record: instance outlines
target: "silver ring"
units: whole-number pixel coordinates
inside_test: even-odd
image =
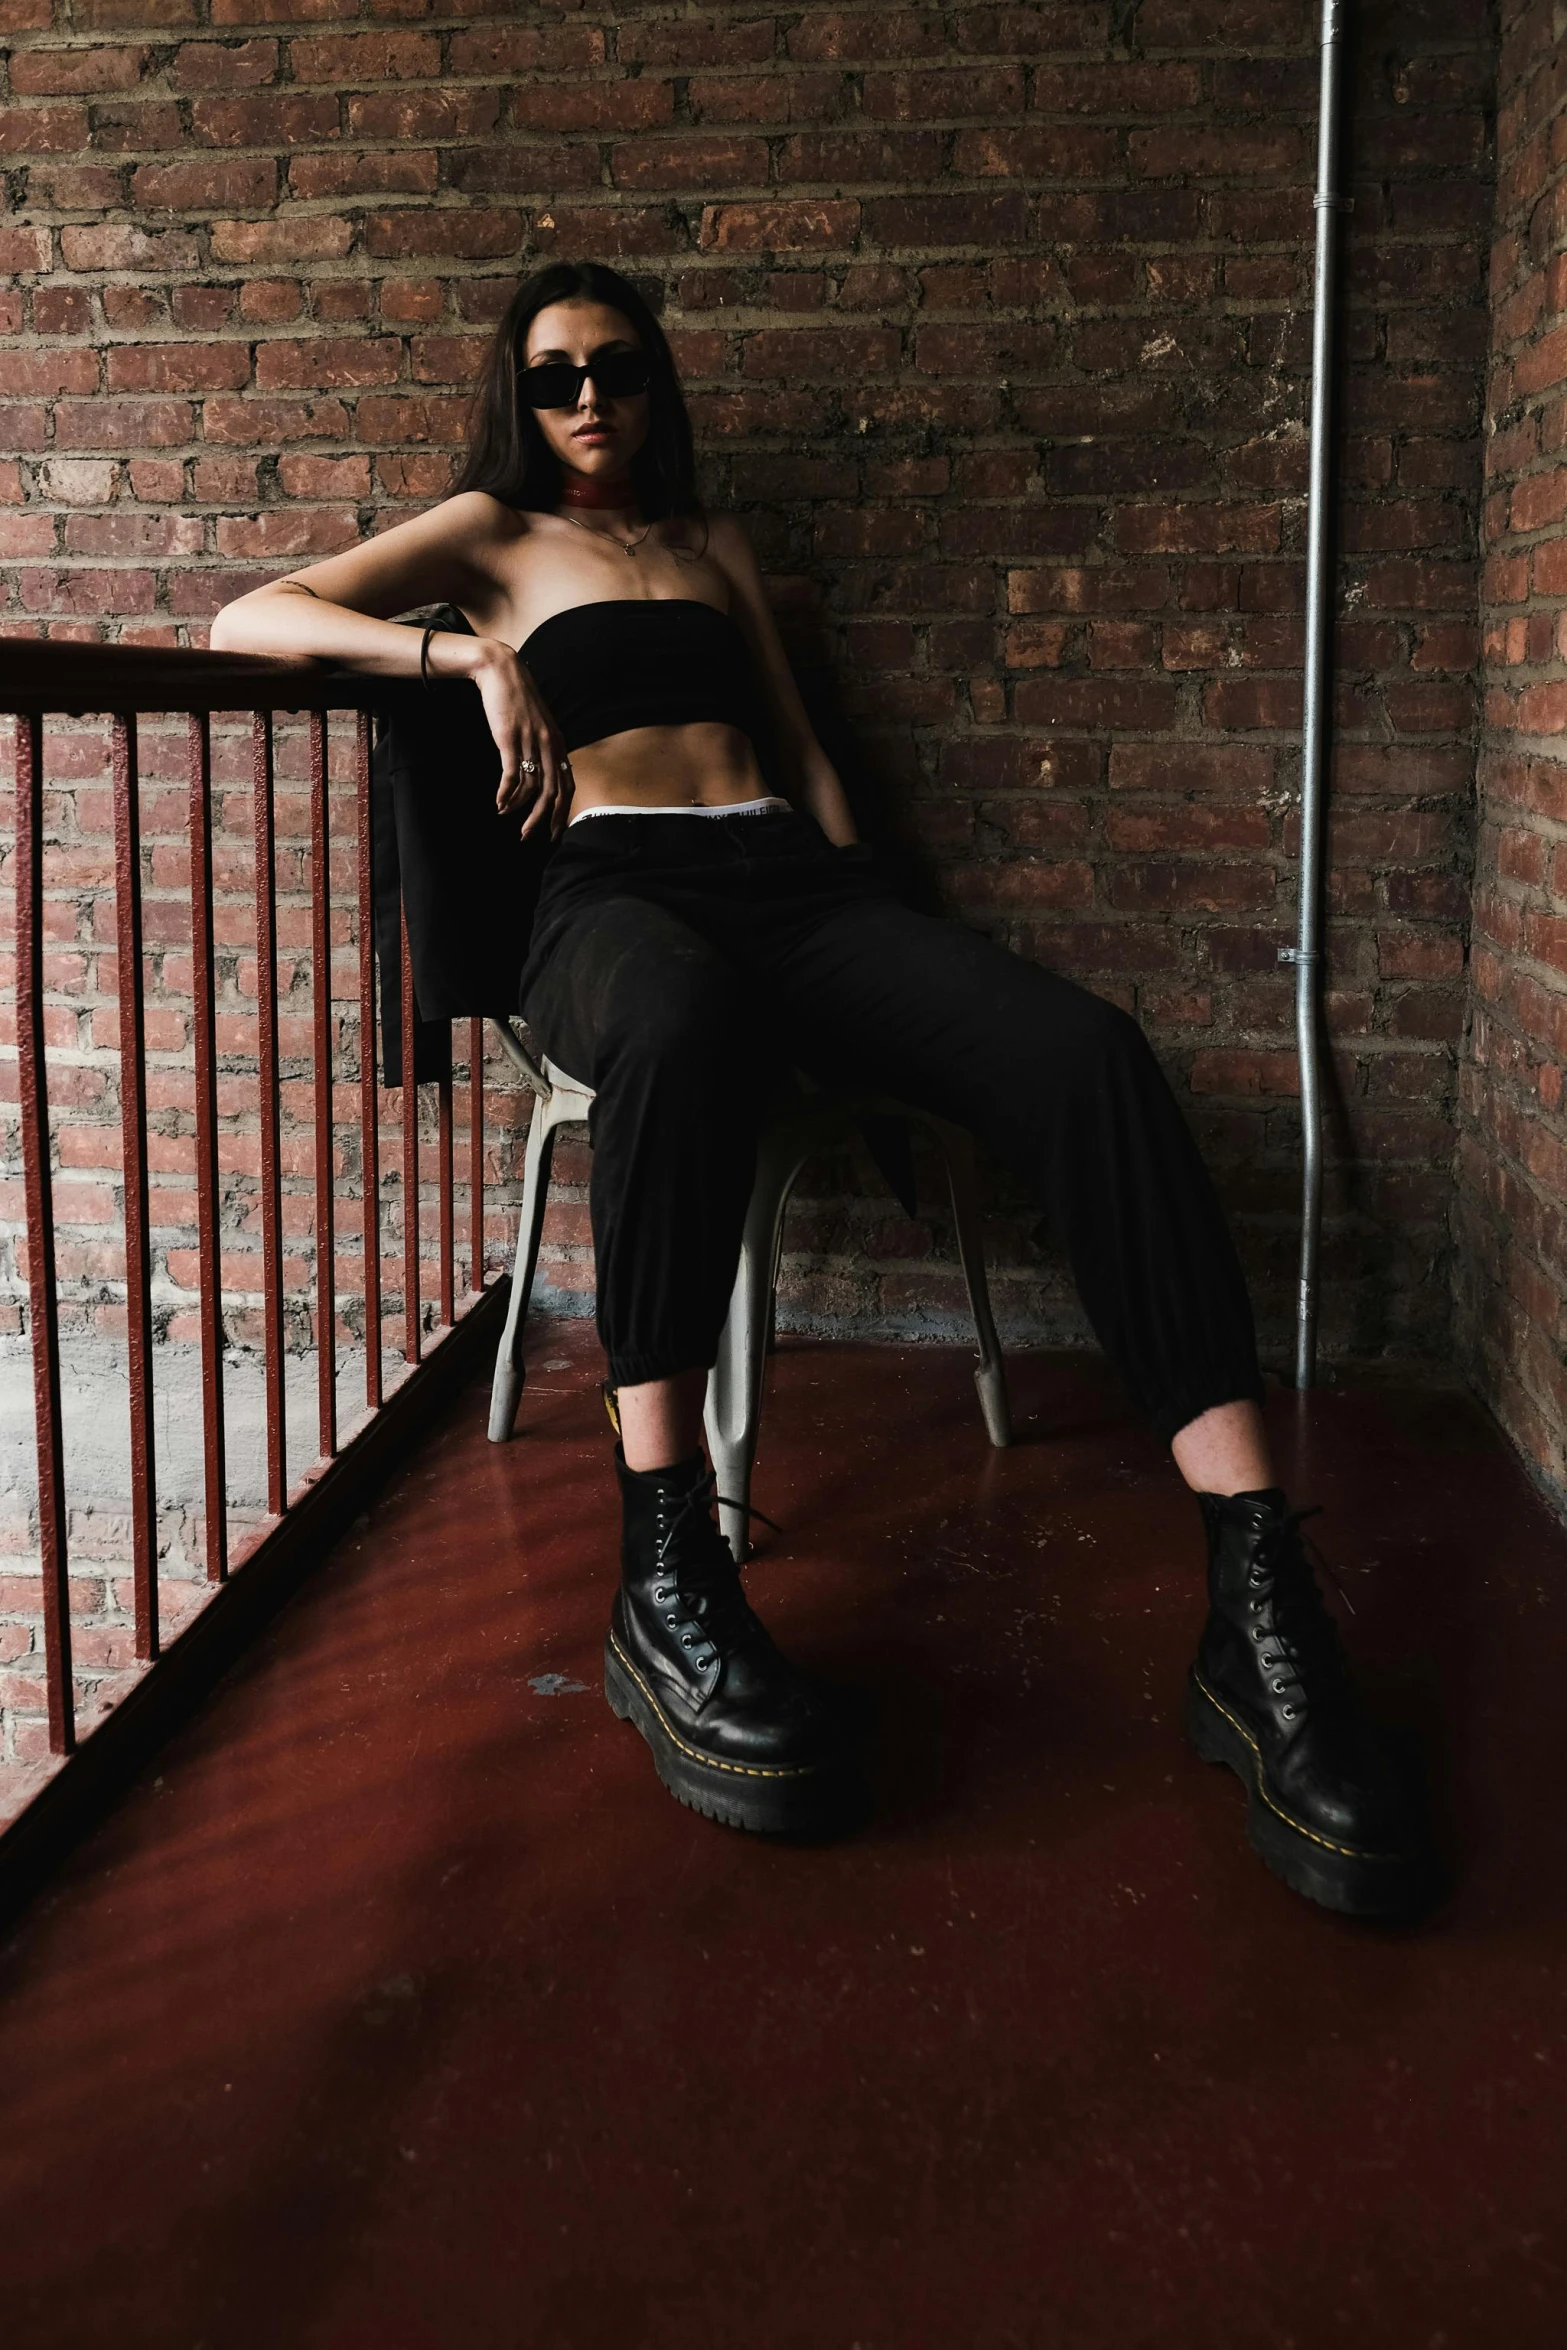
[[[538,772],[538,767],[536,762],[526,759],[520,762],[521,771],[525,774],[532,774]]]

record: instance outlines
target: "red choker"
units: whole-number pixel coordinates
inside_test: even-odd
[[[613,479],[586,475],[563,467],[561,503],[593,509],[628,511],[635,508],[637,501],[629,472]]]

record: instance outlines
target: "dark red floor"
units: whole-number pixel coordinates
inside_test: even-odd
[[[1195,1510],[1093,1365],[1034,1356],[1013,1362],[1020,1444],[989,1453],[962,1357],[934,1351],[788,1348],[776,1358],[756,1500],[786,1525],[752,1570],[755,1596],[799,1655],[870,1685],[883,1707],[878,1815],[834,1850],[770,1849],[677,1808],[597,1688],[615,1518],[594,1357],[582,1325],[541,1333],[519,1442],[490,1449],[477,1389],[0,1950],[0,2330],[11,2350],[453,2350],[468,2343],[545,2350],[926,2350],[926,2345],[1523,2350],[1566,2342],[1562,1754],[1567,1543],[1477,1412],[1454,1398],[1360,1391],[1274,1404],[1298,1492],[1330,1504],[1319,1533],[1353,1601],[1365,1681],[1428,1742],[1457,1890],[1421,1931],[1358,1928],[1297,1901],[1246,1852],[1239,1785],[1191,1758],[1177,1728],[1201,1570]]]

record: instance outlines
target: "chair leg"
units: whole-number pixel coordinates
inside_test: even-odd
[[[548,1194],[556,1128],[545,1102],[535,1104],[525,1156],[524,1181],[508,1315],[495,1362],[488,1427],[489,1441],[504,1443],[512,1436],[524,1385],[523,1326],[536,1267],[542,1225]]]
[[[718,1523],[738,1563],[749,1555],[749,1494],[757,1438],[767,1339],[783,1218],[788,1196],[806,1152],[794,1136],[763,1134],[735,1284],[706,1393],[705,1427],[720,1500]]]
[[[997,1448],[1006,1448],[1013,1438],[1004,1364],[993,1320],[981,1239],[972,1142],[966,1132],[943,1123],[934,1126],[945,1158],[959,1253],[968,1289],[980,1356],[974,1375],[989,1441]]]

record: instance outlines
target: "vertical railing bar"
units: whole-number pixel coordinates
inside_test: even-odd
[[[357,722],[356,787],[358,868],[359,1039],[366,1372],[366,1409],[378,1410],[382,1401],[378,1106],[373,886],[370,779],[370,714],[360,711]]]
[[[130,1441],[131,1517],[136,1653],[141,1659],[155,1659],[159,1650],[156,1535],[156,1476],[152,1408],[152,1340],[149,1194],[148,1182],[137,735],[135,717],[119,712],[112,717],[113,818],[116,874],[116,926]]]
[[[448,1041],[448,1058],[438,1084],[439,1146],[438,1153],[440,1238],[439,1243],[441,1319],[444,1327],[450,1328],[455,1320],[453,1075]]]
[[[400,981],[402,1061],[401,1071],[402,1167],[404,1235],[404,1357],[413,1366],[420,1361],[421,1339],[418,1102],[416,1075],[415,1002],[405,908],[399,907],[399,977]]]
[[[193,1033],[196,1085],[196,1172],[205,1479],[206,1563],[209,1579],[225,1578],[228,1554],[224,1400],[222,1368],[221,1249],[218,1209],[217,1112],[211,808],[210,722],[206,713],[194,713],[189,718]]]
[[[478,1017],[469,1021],[470,1111],[470,1217],[471,1221],[470,1288],[476,1294],[484,1287],[484,1198],[483,1165],[484,1124],[483,1023]]]
[[[57,1302],[43,990],[43,898],[42,839],[43,729],[40,715],[16,721],[15,864],[16,1000],[20,1123],[26,1207],[26,1232],[34,1390],[48,1731],[51,1751],[68,1754],[75,1742]]]
[[[276,918],[274,855],[274,764],[271,710],[253,712],[253,801],[255,864],[259,1110],[268,1510],[276,1517],[286,1509],[287,1489],[283,1334],[279,1074],[278,1064]]]
[[[327,723],[324,711],[310,715],[312,913],[315,1127],[315,1242],[316,1264],[319,1447],[322,1459],[330,1459],[336,1452],[335,1245],[334,1190],[333,1039],[330,944],[330,894]]]

